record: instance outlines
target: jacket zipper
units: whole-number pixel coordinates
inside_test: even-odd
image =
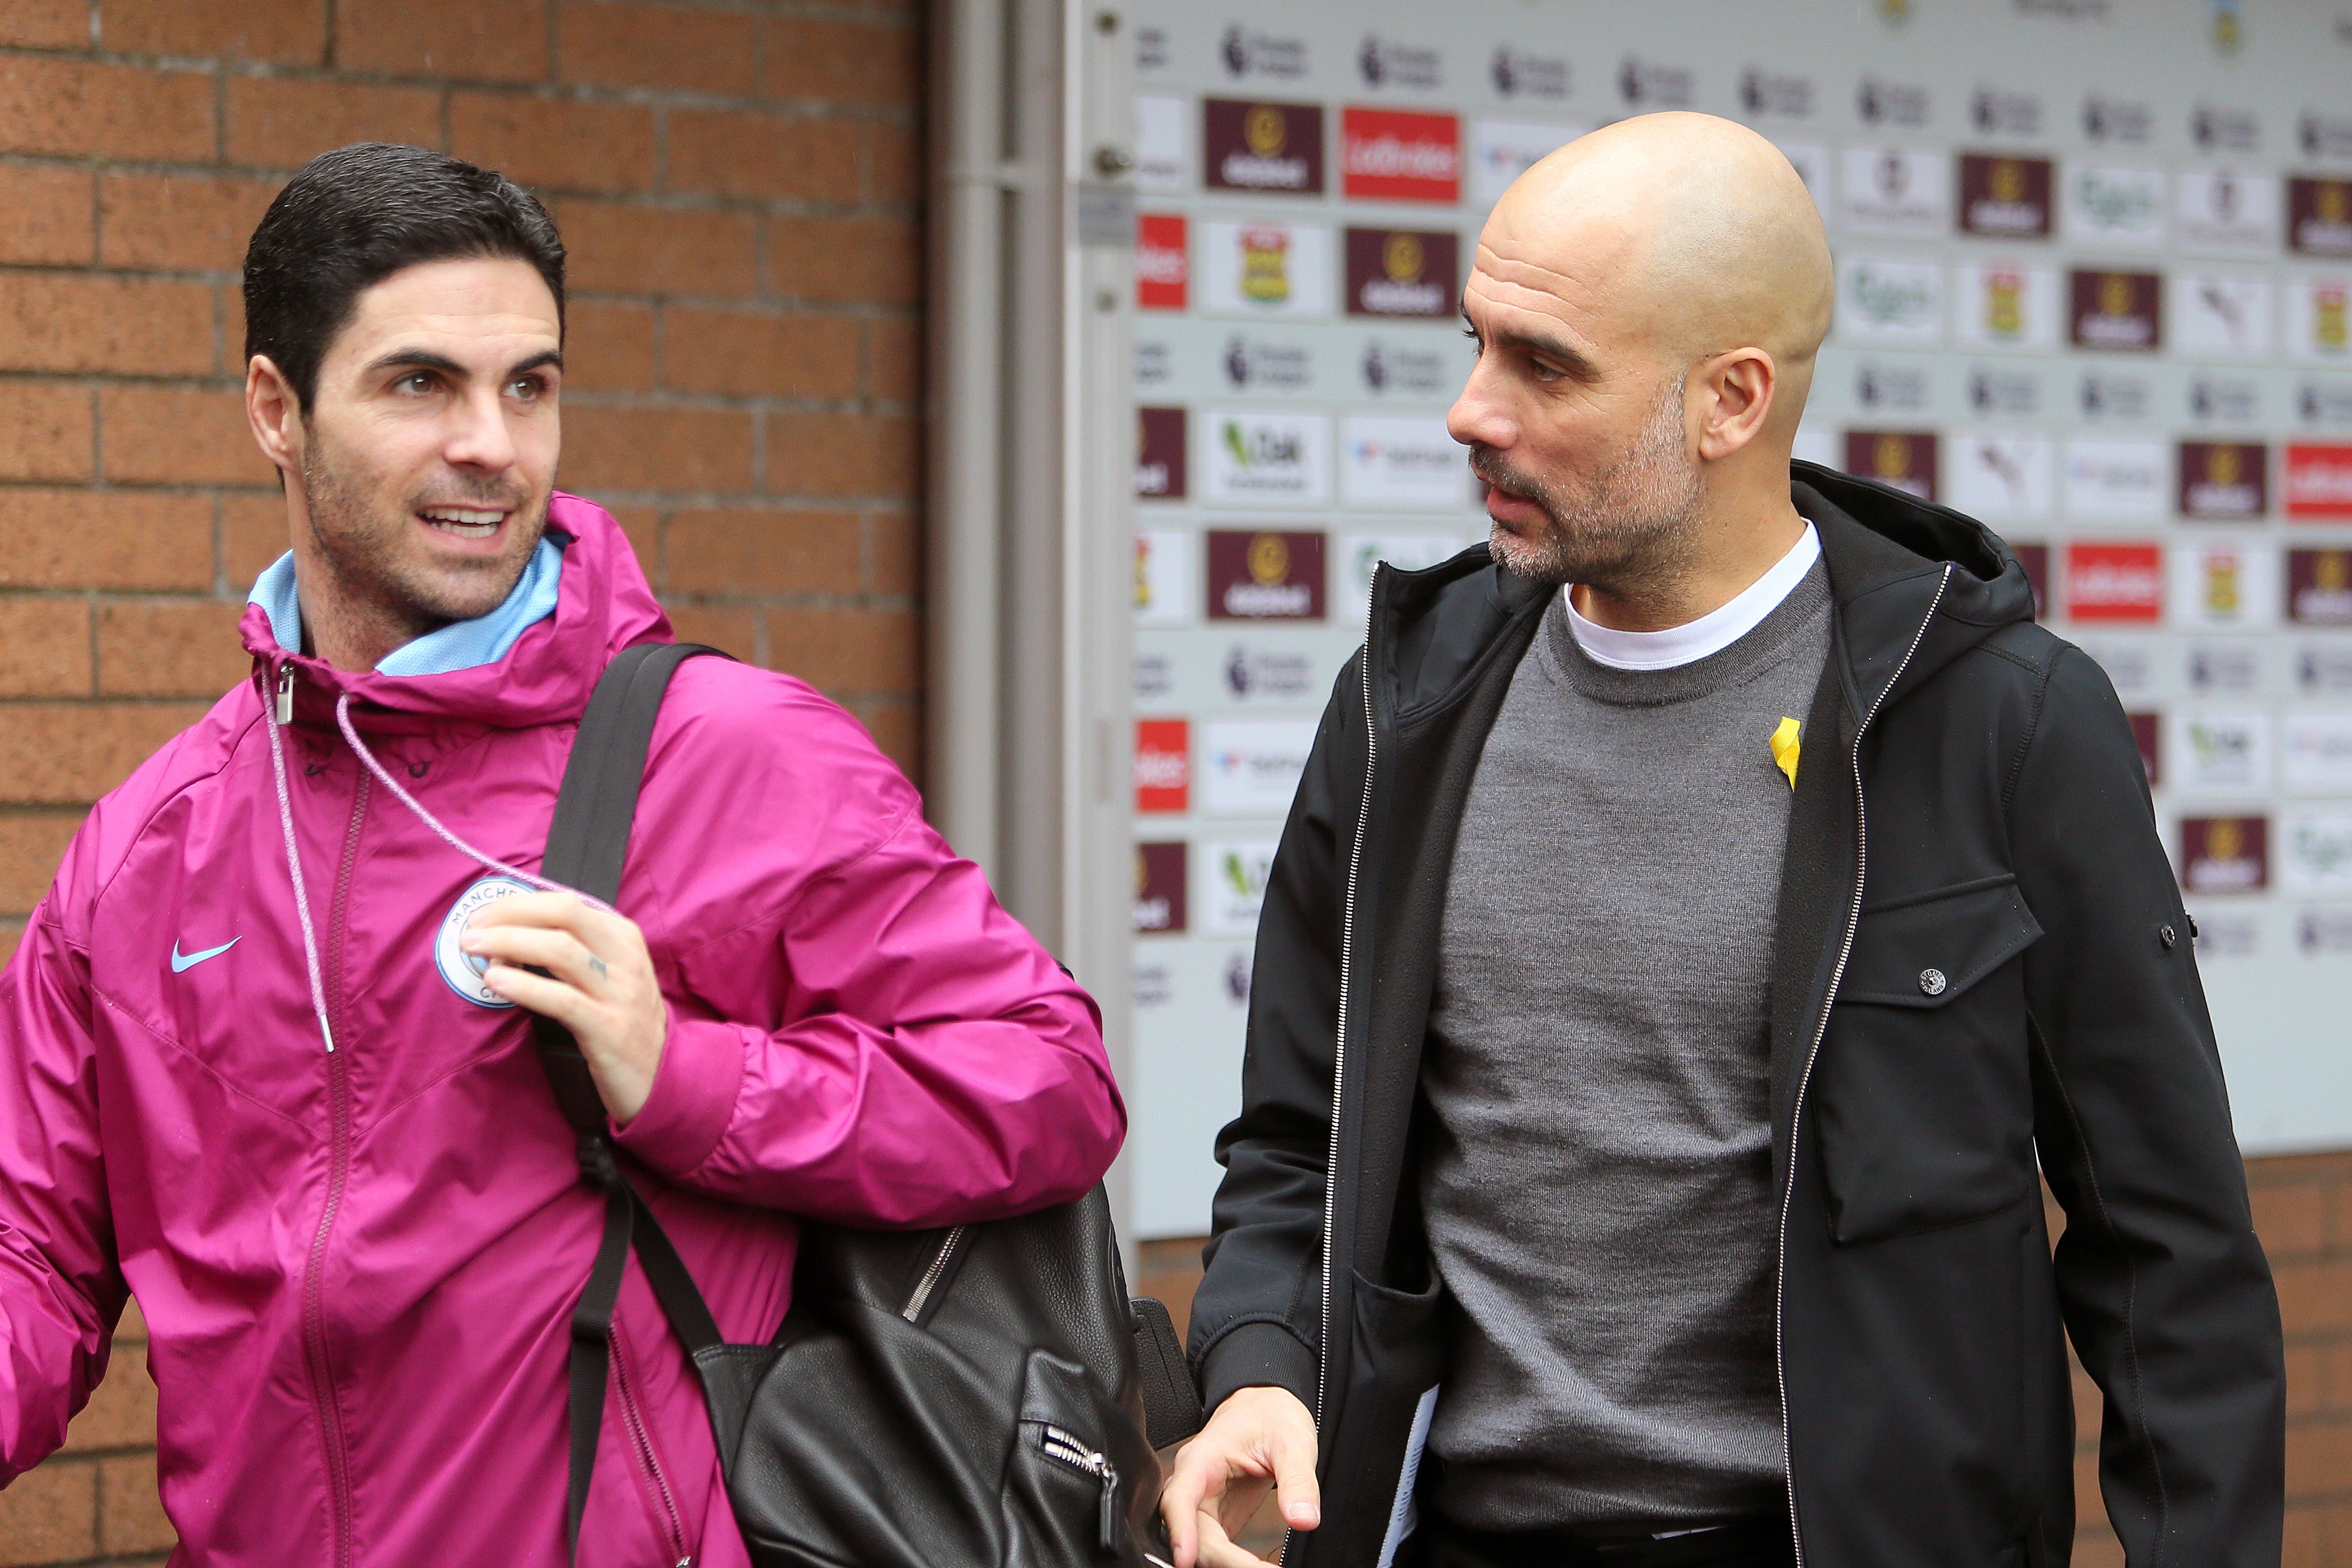
[[[937,1287],[969,1226],[959,1225],[950,1229],[938,1252],[919,1281],[900,1314],[903,1320],[910,1323],[918,1322],[927,1300]]]
[[[358,778],[331,911],[329,951],[333,1016],[327,1056],[331,1121],[331,1162],[328,1188],[310,1251],[304,1293],[303,1320],[306,1361],[320,1429],[330,1488],[330,1523],[334,1542],[333,1562],[341,1568],[352,1559],[352,1511],[348,1458],[335,1404],[326,1343],[323,1301],[323,1265],[349,1173],[351,1136],[348,1052],[332,1049],[331,1040],[351,1038],[345,1025],[341,961],[347,925],[349,895],[372,783],[363,773]],[[291,679],[280,681],[280,712],[290,707]]]
[[[1075,1435],[1048,1422],[1040,1424],[1040,1447],[1047,1457],[1094,1478],[1099,1486],[1098,1545],[1104,1552],[1116,1550],[1117,1535],[1118,1471],[1107,1455],[1094,1450]]]
[[[1367,634],[1360,663],[1361,689],[1367,731],[1367,763],[1358,823],[1351,850],[1345,889],[1336,1030],[1332,1113],[1328,1149],[1321,1268],[1321,1343],[1318,1349],[1315,1420],[1319,1430],[1323,1424],[1328,1396],[1328,1365],[1332,1337],[1333,1256],[1336,1235],[1336,1205],[1340,1151],[1341,1107],[1359,877],[1367,832],[1377,749],[1376,721],[1373,714],[1370,647],[1379,588],[1384,563],[1376,563],[1368,600]]]
[[[1792,1548],[1797,1568],[1802,1568],[1804,1559],[1794,1482],[1785,1358],[1785,1285],[1788,1238],[1804,1097],[1856,936],[1866,868],[1866,813],[1859,756],[1864,736],[1916,653],[1948,589],[1952,567],[1947,563],[1936,594],[1906,653],[1858,727],[1850,761],[1855,787],[1857,875],[1839,953],[1799,1081],[1792,1108],[1790,1154],[1780,1218],[1775,1289],[1775,1375],[1782,1410],[1783,1468],[1788,1485]]]
[[[629,1359],[616,1325],[608,1332],[619,1407],[636,1459],[653,1485],[661,1501],[676,1568],[690,1568],[691,1558],[685,1549],[682,1524],[672,1493],[664,1476],[643,1419],[629,1367]]]

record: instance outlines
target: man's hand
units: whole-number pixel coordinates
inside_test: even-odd
[[[1294,1394],[1277,1386],[1238,1389],[1219,1405],[1202,1430],[1179,1450],[1160,1502],[1178,1568],[1266,1568],[1268,1564],[1232,1543],[1232,1536],[1248,1521],[1272,1483],[1284,1522],[1293,1531],[1312,1531],[1319,1522],[1319,1492],[1316,1478],[1318,1437],[1311,1414]]]
[[[669,1018],[642,931],[625,916],[593,908],[572,893],[542,892],[500,898],[473,916],[459,942],[462,952],[490,959],[483,983],[501,996],[562,1024],[575,1037],[608,1111],[616,1122],[626,1123],[645,1106],[666,1042]],[[522,965],[544,968],[546,975],[529,973]]]

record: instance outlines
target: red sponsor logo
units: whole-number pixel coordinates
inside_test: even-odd
[[[2160,716],[2155,712],[2135,711],[2126,715],[2139,752],[2147,784],[2153,788],[2160,781]]]
[[[1321,619],[1325,613],[1325,536],[1319,531],[1278,532],[1275,531],[1213,531],[1207,535],[1208,614],[1211,619]]]
[[[1964,233],[2000,237],[2046,238],[2050,235],[2053,166],[2051,160],[2005,155],[1962,154],[1959,161],[1959,223]]]
[[[1349,107],[1342,110],[1343,191],[1349,197],[1455,204],[1460,200],[1461,138],[1459,117],[1451,114]]]
[[[2268,886],[2267,817],[2252,816],[2185,817],[2181,823],[2182,885],[2190,892],[2215,893],[2259,891]]]
[[[2221,521],[2261,518],[2267,510],[2267,452],[2263,444],[2231,442],[2182,442],[2178,445],[2177,506],[2182,516]]]
[[[1135,810],[1139,813],[1182,813],[1188,809],[1191,770],[1188,719],[1139,719],[1135,725],[1136,745],[1134,763]]]
[[[2283,485],[2285,513],[2293,519],[2352,519],[2352,444],[2293,443],[2285,447]]]
[[[1319,105],[1263,102],[1211,99],[1203,101],[1204,182],[1209,187],[1262,192],[1315,195],[1324,190],[1322,109]]]
[[[2010,547],[2025,570],[2032,594],[2035,618],[2039,621],[2047,617],[2050,547],[2047,543],[2010,542]]]
[[[2352,179],[2297,177],[2288,181],[2289,216],[2289,243],[2292,249],[2305,254],[2337,257],[2352,256]]]
[[[2158,273],[2076,269],[2070,273],[2071,342],[2079,348],[2150,352],[2162,346],[2161,277]]]
[[[2067,613],[2074,621],[2157,623],[2162,616],[2164,574],[2160,547],[2153,542],[2075,542],[2067,545],[2066,569]]]
[[[1143,214],[1139,216],[1136,259],[1136,304],[1142,310],[1183,310],[1189,307],[1189,254],[1187,217],[1180,214]]]
[[[1135,889],[1132,910],[1132,930],[1139,934],[1183,932],[1188,926],[1188,846],[1181,841],[1137,844],[1135,851]]]
[[[2352,626],[2352,549],[2294,549],[2287,552],[2286,608],[2289,620],[2303,625]]]

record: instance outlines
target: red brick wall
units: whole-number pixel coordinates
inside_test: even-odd
[[[2289,1399],[2287,1463],[2288,1515],[2284,1568],[2352,1568],[2352,1152],[2250,1161],[2248,1170],[2256,1226],[2275,1272],[2285,1331]],[[2074,1561],[2082,1568],[2121,1568],[2123,1554],[2105,1519],[2095,1473],[2101,1396],[2076,1368],[2078,1531]],[[1147,1242],[1141,1248],[1138,1288],[1168,1302],[1181,1335],[1187,1331],[1191,1298],[1199,1277],[1199,1239]],[[2063,1219],[2052,1206],[2053,1235]],[[1262,1530],[1253,1541],[1272,1541]]]
[[[609,504],[627,527],[681,634],[804,676],[852,707],[902,763],[919,765],[918,518],[921,5],[905,0],[0,0],[0,956],[5,956],[87,805],[245,672],[233,626],[254,574],[287,544],[282,502],[243,425],[239,265],[248,232],[282,178],[317,152],[362,138],[415,142],[504,169],[548,199],[572,251],[564,485]],[[0,1494],[0,1566],[142,1560],[172,1541],[152,1500],[152,1389],[131,1342],[61,1457]]]

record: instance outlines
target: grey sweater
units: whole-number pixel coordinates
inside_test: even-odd
[[[1434,1127],[1420,1179],[1433,1255],[1460,1315],[1431,1439],[1445,1513],[1471,1528],[1508,1530],[1606,1521],[1698,1520],[1769,1506],[1783,1468],[1769,1284],[1777,1222],[1770,1177],[1766,990],[1791,787],[1769,743],[1783,718],[1804,719],[1828,652],[1829,588],[1819,563],[1786,599],[1739,641],[1695,663],[1661,671],[1619,671],[1584,655],[1558,601],[1515,677],[1475,774],[1453,864],[1423,1074]]]

